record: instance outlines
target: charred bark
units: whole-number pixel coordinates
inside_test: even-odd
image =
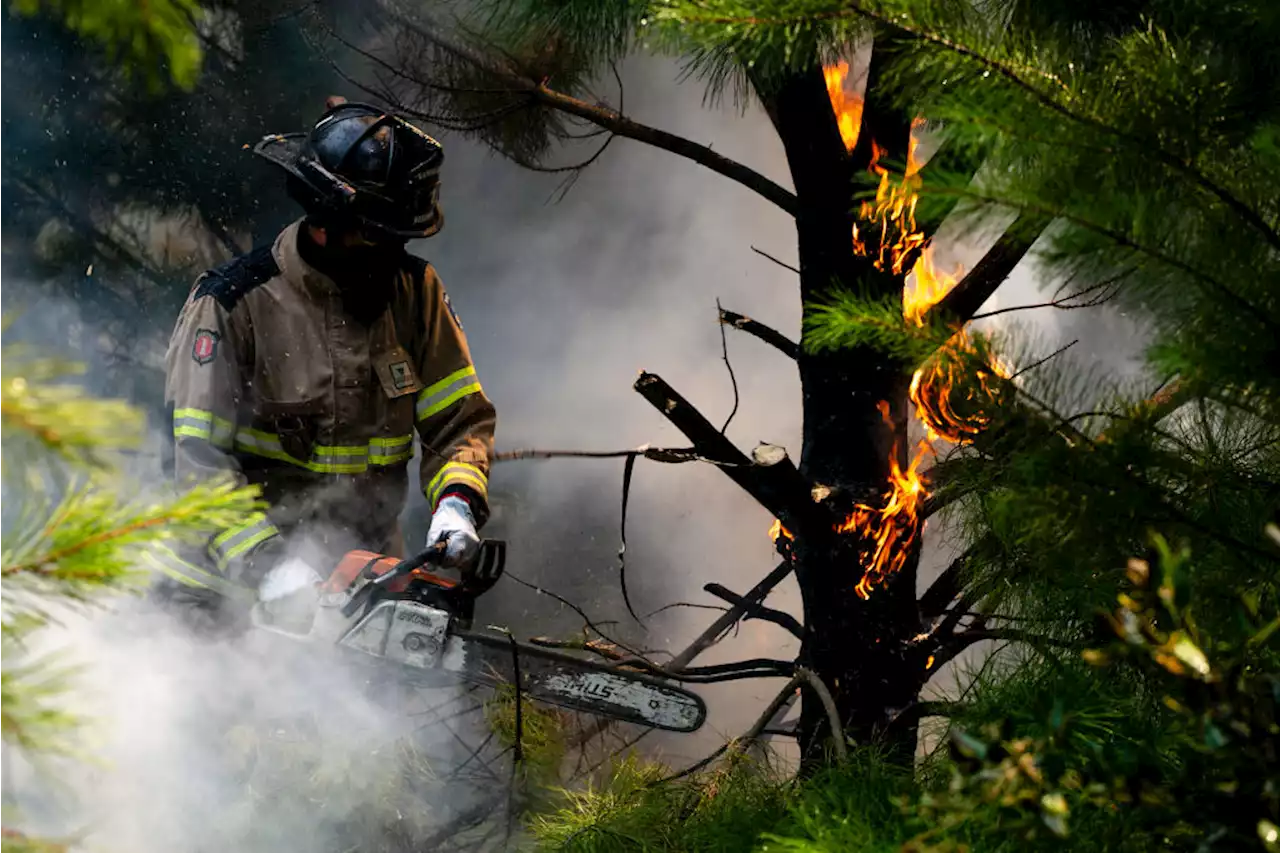
[[[855,590],[863,572],[861,558],[865,545],[856,534],[839,534],[829,529],[799,532],[791,548],[803,602],[805,631],[800,661],[829,686],[846,735],[856,743],[889,737],[888,749],[908,763],[915,752],[916,726],[888,726],[900,709],[913,703],[924,678],[912,661],[911,642],[919,627],[914,584],[918,554],[910,554],[902,571],[864,600]],[[854,255],[851,236],[855,206],[851,200],[852,181],[870,166],[873,142],[888,157],[905,161],[911,118],[878,96],[878,80],[897,38],[887,31],[876,38],[859,139],[850,153],[841,141],[820,67],[795,75],[774,91],[758,89],[784,146],[796,193],[801,296],[805,306],[827,301],[837,287],[852,288],[870,297],[901,293],[903,278],[874,269],[871,259]],[[825,502],[840,517],[856,503],[879,505],[889,481],[891,457],[906,467],[907,367],[869,349],[833,353],[801,352],[797,359],[803,394],[803,444],[799,469],[805,480],[830,490]],[[819,702],[805,701],[800,717],[800,742],[807,768],[821,763],[830,726]]]

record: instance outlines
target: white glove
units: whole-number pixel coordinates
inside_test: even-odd
[[[465,566],[473,561],[479,549],[479,541],[474,518],[466,501],[456,496],[448,496],[440,501],[432,517],[425,546],[431,548],[442,540],[447,542],[442,564],[446,566],[458,567]]]

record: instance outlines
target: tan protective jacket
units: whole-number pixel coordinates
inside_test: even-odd
[[[479,383],[464,334],[437,274],[426,262],[407,254],[387,310],[367,326],[347,312],[335,282],[304,262],[296,247],[301,222],[294,222],[268,247],[262,247],[199,277],[178,319],[166,356],[166,401],[172,412],[174,474],[179,485],[229,471],[238,482],[259,484],[270,509],[240,526],[219,532],[209,542],[209,563],[200,567],[170,551],[156,554],[156,567],[185,584],[221,587],[244,580],[245,559],[271,537],[302,532],[310,542],[321,542],[332,560],[353,546],[397,553],[401,547],[397,519],[404,506],[415,429],[420,438],[420,471],[424,494],[433,508],[446,493],[466,497],[479,523],[487,517],[487,482],[497,415]]]

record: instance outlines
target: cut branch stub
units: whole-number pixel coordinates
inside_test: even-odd
[[[744,454],[694,407],[657,375],[642,371],[633,387],[689,439],[698,455],[720,467],[722,471],[792,531],[812,529],[815,524],[832,523],[822,508],[812,502],[808,484],[784,453],[772,464],[758,464]]]
[[[790,358],[797,359],[800,354],[800,348],[797,343],[771,327],[744,315],[721,309],[720,314],[721,323],[750,334],[771,345]]]
[[[752,459],[757,465],[768,467],[789,461],[786,449],[780,446],[762,443],[752,450]]]

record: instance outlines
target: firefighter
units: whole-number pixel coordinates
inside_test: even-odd
[[[403,557],[398,518],[405,504],[414,433],[419,436],[420,480],[433,513],[425,546],[444,542],[446,565],[466,567],[479,546],[477,531],[488,517],[487,490],[496,414],[477,377],[461,324],[432,265],[406,252],[406,241],[433,236],[444,224],[438,194],[443,151],[438,142],[395,114],[337,98],[309,132],[265,137],[253,151],[285,171],[287,191],[306,213],[267,244],[199,276],[181,312],[166,355],[166,402],[172,418],[172,472],[179,486],[223,474],[261,487],[267,510],[212,536],[202,554],[164,548],[149,556],[163,574],[162,599],[190,602],[212,613],[225,610],[227,600],[272,602],[313,588],[341,554],[356,547]]]

